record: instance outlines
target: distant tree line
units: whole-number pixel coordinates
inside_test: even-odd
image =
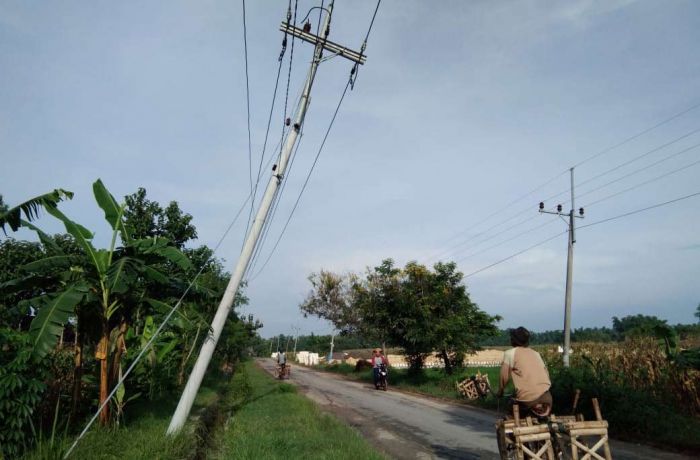
[[[669,325],[667,321],[654,316],[638,314],[620,318],[612,317],[612,327],[579,328],[571,330],[571,342],[620,342],[628,338],[639,337],[658,337],[660,332],[668,330],[673,332],[682,340],[694,337],[700,337],[700,321],[696,324],[683,324]],[[563,330],[550,330],[541,332],[533,332],[531,339],[531,344],[563,344]],[[509,330],[500,330],[498,335],[485,338],[478,344],[482,346],[510,346]]]

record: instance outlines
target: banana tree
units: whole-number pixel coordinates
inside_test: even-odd
[[[110,376],[118,373],[121,358],[124,352],[124,337],[130,325],[129,314],[138,300],[133,295],[146,280],[158,283],[170,283],[171,279],[156,267],[168,263],[178,266],[183,272],[191,268],[188,258],[162,238],[132,239],[123,219],[124,205],[119,205],[99,178],[93,185],[94,196],[112,230],[111,243],[108,249],[97,249],[93,243],[94,234],[69,218],[55,206],[45,206],[46,211],[64,224],[66,230],[75,240],[83,252],[82,260],[76,263],[76,256],[56,252],[50,256],[22,267],[29,277],[40,277],[59,268],[63,268],[64,288],[58,292],[50,292],[33,300],[33,306],[38,307],[38,313],[31,326],[34,354],[40,358],[55,347],[63,327],[69,317],[74,316],[78,318],[90,316],[97,322],[98,335],[95,357],[100,363],[100,384],[99,399],[101,406],[110,392]],[[104,426],[109,420],[109,407],[105,404],[100,414],[100,421]],[[50,245],[50,237],[40,233],[40,239]],[[76,366],[80,364],[82,357],[76,356]],[[112,355],[112,364],[110,373],[110,355]],[[119,240],[123,246],[117,247]]]

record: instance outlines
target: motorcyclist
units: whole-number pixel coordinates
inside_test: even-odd
[[[510,336],[512,348],[505,351],[500,373],[498,396],[502,396],[506,385],[512,378],[515,389],[513,404],[518,403],[521,413],[531,412],[536,416],[544,417],[550,415],[552,404],[552,396],[550,392],[551,382],[546,366],[539,353],[529,348],[530,333],[525,327],[510,330]]]
[[[373,380],[375,387],[378,385],[380,377],[380,370],[383,363],[388,369],[389,364],[388,360],[382,353],[382,349],[374,348],[373,351],[373,355],[371,361],[373,372]]]
[[[286,354],[279,349],[278,348],[277,357],[277,363],[281,371],[282,372],[283,372],[286,366]]]

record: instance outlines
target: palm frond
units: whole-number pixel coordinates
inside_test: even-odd
[[[47,209],[56,207],[59,202],[65,200],[73,198],[73,192],[68,191],[61,189],[56,189],[49,193],[41,195],[26,201],[0,214],[0,227],[7,236],[5,225],[9,225],[13,232],[18,230],[22,225],[22,214],[24,214],[26,220],[30,222],[39,217],[39,212],[41,208]]]

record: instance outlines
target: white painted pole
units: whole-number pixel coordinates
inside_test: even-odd
[[[320,60],[323,48],[323,43],[319,42],[316,46],[312,61],[293,126],[289,132],[277,165],[267,186],[249,234],[246,239],[240,256],[232,276],[228,284],[211,325],[211,330],[205,339],[198,357],[167,430],[168,435],[177,434],[185,424],[213,353],[234,302],[235,296],[248,267],[252,255],[255,249],[265,221],[270,210],[273,199],[280,185],[293,149],[299,135],[309,103],[309,96]],[[331,1],[322,30],[324,35],[327,31],[333,6]]]

